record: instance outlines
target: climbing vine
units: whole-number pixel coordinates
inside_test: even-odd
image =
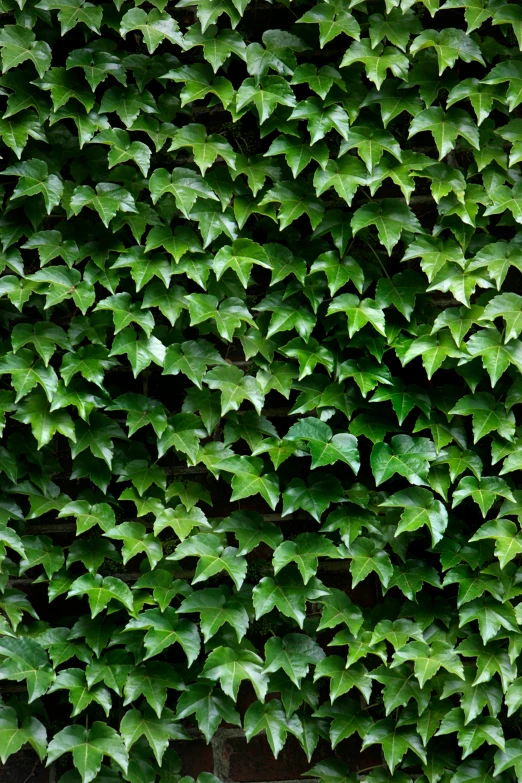
[[[326,783],[511,783],[522,780],[522,648],[521,417],[522,327],[522,4],[500,0],[293,0],[184,0],[180,1],[0,0],[1,110],[0,329],[0,757],[3,763],[28,743],[63,783],[176,783],[185,773],[173,743],[214,735],[222,723],[243,728],[247,741],[264,732],[275,757],[292,734],[311,761],[309,775]],[[358,760],[367,747],[375,750],[371,768]]]

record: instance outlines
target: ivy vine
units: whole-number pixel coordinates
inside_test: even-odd
[[[113,0],[0,0],[1,107],[0,330],[0,757],[3,763],[28,743],[45,763],[55,765],[60,783],[177,783],[185,773],[172,743],[202,734],[208,742],[223,723],[242,728],[247,741],[264,732],[276,758],[290,735],[298,739],[320,783],[513,783],[522,780],[522,547],[521,430],[522,373],[522,3],[499,0],[281,0]],[[369,768],[340,750],[350,736],[361,751],[374,746],[381,761]],[[208,772],[198,782],[216,783]]]

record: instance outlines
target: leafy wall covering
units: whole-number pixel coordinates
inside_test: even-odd
[[[311,759],[319,740],[332,748],[308,773],[329,783],[364,780],[373,783],[506,783],[521,780],[522,517],[522,430],[517,427],[522,399],[522,174],[522,3],[497,0],[341,0],[268,3],[244,0],[125,1],[1,0],[1,315],[0,680],[0,755],[3,761],[27,743],[57,769],[63,783],[175,783],[184,773],[171,742],[202,733],[209,740],[221,724],[243,727],[248,740],[265,730],[275,756],[292,734]],[[382,764],[366,770],[337,756],[336,746],[352,736],[353,747],[382,749]]]

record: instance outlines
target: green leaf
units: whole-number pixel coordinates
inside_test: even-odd
[[[31,638],[18,638],[2,636],[0,640],[0,655],[5,656],[0,666],[0,677],[20,683],[26,679],[28,698],[28,704],[42,696],[48,689],[55,678],[55,674],[50,664],[49,659],[46,653],[37,641]]]
[[[395,652],[392,667],[398,666],[407,661],[413,661],[415,674],[422,689],[426,682],[434,677],[441,667],[454,674],[461,679],[464,679],[464,671],[460,659],[452,646],[446,642],[434,641],[431,646],[424,642],[414,640]]]
[[[147,739],[156,759],[157,763],[161,766],[162,760],[170,740],[183,740],[188,737],[180,725],[175,723],[173,712],[165,708],[159,719],[148,708],[143,712],[133,709],[126,712],[120,724],[120,732],[127,751],[143,736]]]
[[[354,587],[360,582],[364,580],[371,572],[376,572],[384,587],[387,587],[389,581],[393,573],[393,568],[388,555],[376,542],[366,538],[358,538],[346,548],[346,557],[350,558],[350,571],[352,575],[352,587]]]
[[[422,485],[427,483],[427,475],[429,468],[429,463],[436,458],[435,450],[432,442],[425,438],[412,438],[407,435],[397,435],[392,437],[390,445],[383,443],[377,443],[373,446],[370,461],[377,486],[397,474],[404,476],[414,485]]]
[[[475,61],[485,65],[480,49],[470,36],[466,35],[463,31],[453,28],[446,28],[440,32],[433,30],[425,30],[415,38],[410,48],[411,53],[415,54],[424,49],[433,47],[436,51],[439,67],[439,75],[443,74],[446,68],[453,68],[458,58],[468,63]]]
[[[40,77],[49,69],[51,61],[51,49],[48,43],[36,40],[36,36],[31,30],[19,25],[5,25],[0,33],[0,42],[3,73],[17,66],[28,59],[33,63]]]
[[[340,482],[334,477],[326,473],[319,471],[311,474],[307,484],[301,479],[297,478],[293,479],[283,493],[283,516],[293,513],[296,509],[300,508],[308,512],[319,522],[322,514],[332,502],[343,502],[343,494]]]
[[[126,631],[147,630],[143,641],[146,651],[145,660],[157,655],[167,648],[176,643],[181,646],[187,658],[188,663],[190,667],[200,652],[200,637],[196,626],[190,621],[179,618],[172,607],[168,607],[164,612],[154,609],[150,609],[143,612],[129,622],[126,627]]]
[[[207,657],[201,676],[215,681],[219,680],[221,686],[225,694],[236,701],[240,683],[244,680],[250,681],[259,700],[263,702],[267,690],[268,678],[262,667],[263,660],[256,654],[246,649],[234,649],[226,647],[217,647]]]
[[[177,610],[180,613],[187,613],[198,612],[200,616],[200,624],[205,643],[212,638],[226,622],[235,630],[239,643],[248,629],[249,621],[247,611],[240,601],[234,598],[226,586],[222,586],[219,588],[207,588],[194,592],[185,599]]]
[[[127,585],[119,579],[110,576],[106,577],[99,575],[86,574],[80,577],[73,582],[68,592],[68,598],[76,596],[84,597],[88,598],[92,619],[105,609],[111,600],[121,603],[132,615],[133,611],[133,601],[131,592]]]
[[[377,744],[381,745],[386,762],[392,774],[408,750],[413,751],[422,762],[426,763],[426,752],[418,734],[408,726],[397,727],[392,719],[385,719],[375,723],[366,735],[363,742],[363,749],[372,745]]]
[[[459,505],[465,498],[470,497],[479,505],[484,518],[497,497],[502,497],[513,502],[514,498],[508,484],[503,479],[496,477],[484,477],[478,478],[474,476],[467,476],[460,480],[459,484],[453,495],[453,507]]]
[[[191,715],[195,715],[199,727],[208,743],[222,721],[235,725],[241,725],[240,718],[234,707],[233,699],[219,690],[209,681],[203,680],[190,684],[186,692],[181,694],[177,706],[176,719],[182,720]]]
[[[330,593],[315,576],[305,585],[294,580],[298,570],[291,567],[282,571],[275,580],[270,577],[263,577],[258,584],[254,587],[253,596],[254,607],[257,619],[268,613],[275,607],[284,615],[294,619],[302,629],[306,614],[306,600],[314,601]]]
[[[154,661],[153,663],[143,664],[135,668],[128,674],[124,689],[124,707],[133,702],[142,694],[159,719],[161,717],[167,696],[167,689],[184,690],[185,686],[183,682],[172,666],[160,661]]]
[[[332,703],[340,696],[348,692],[354,687],[358,689],[368,704],[370,697],[372,688],[372,684],[367,675],[367,669],[362,664],[358,663],[348,667],[340,656],[326,656],[317,664],[315,669],[314,680],[327,676],[330,680],[330,700]]]
[[[77,725],[69,726],[58,732],[49,744],[48,751],[48,764],[58,759],[65,753],[72,752],[73,762],[81,777],[83,783],[89,783],[94,780],[101,767],[103,756],[109,756],[126,771],[128,766],[128,755],[122,739],[114,729],[100,722],[94,722],[90,729]]]
[[[246,738],[248,743],[256,734],[264,731],[275,758],[277,758],[286,741],[289,732],[299,738],[302,732],[302,724],[296,714],[288,718],[279,700],[271,700],[264,704],[256,702],[250,706],[245,715],[244,724]]]
[[[346,52],[339,67],[346,67],[355,62],[360,62],[364,64],[368,79],[374,83],[379,90],[387,75],[388,68],[395,77],[406,79],[409,63],[407,58],[396,47],[379,45],[372,47],[369,40],[365,39],[352,44]]]
[[[395,507],[404,508],[395,535],[399,535],[404,532],[417,530],[425,524],[431,532],[433,547],[441,540],[448,525],[448,516],[447,511],[441,501],[434,499],[433,494],[427,490],[417,487],[413,487],[408,490],[400,491],[387,498],[381,505],[388,507]]]
[[[276,548],[273,557],[274,574],[276,574],[289,563],[295,562],[306,585],[317,571],[319,557],[339,558],[339,552],[330,540],[320,535],[312,533],[304,533],[298,535],[294,541],[285,541]]]
[[[134,30],[138,30],[142,33],[144,42],[150,54],[154,52],[159,45],[165,38],[170,42],[183,46],[183,39],[176,22],[168,13],[163,13],[156,9],[154,9],[148,13],[139,8],[134,8],[123,15],[121,22],[120,33],[124,39],[128,32]]]
[[[291,427],[286,435],[285,440],[307,441],[312,459],[311,469],[331,464],[339,460],[347,463],[356,474],[360,467],[359,455],[357,447],[357,439],[352,435],[345,433],[334,435],[330,427],[325,423],[313,418],[306,418]]]
[[[220,537],[213,534],[199,533],[188,538],[177,546],[175,552],[166,559],[171,560],[179,560],[189,556],[195,556],[199,558],[192,584],[204,581],[224,570],[229,574],[239,591],[245,578],[247,566],[245,559],[238,556],[238,550],[233,547],[225,547]]]
[[[413,233],[422,232],[421,226],[414,214],[408,206],[394,199],[385,199],[379,204],[371,204],[360,207],[353,215],[351,223],[352,230],[354,234],[366,227],[372,225],[376,226],[380,240],[390,254],[401,237],[401,233],[405,230]]]
[[[85,207],[96,211],[105,226],[108,227],[111,220],[119,211],[126,213],[136,213],[137,211],[134,199],[130,193],[120,186],[114,183],[101,183],[96,186],[96,191],[86,185],[75,188],[70,201],[72,212],[76,215]]]
[[[495,555],[499,561],[502,569],[522,551],[522,538],[515,523],[510,520],[504,518],[500,518],[492,521],[488,521],[480,527],[470,540],[471,542],[476,541],[491,539],[495,540]]]
[[[363,738],[372,726],[371,718],[363,712],[357,702],[350,698],[344,697],[332,704],[324,704],[314,713],[314,717],[325,718],[332,718],[329,730],[329,735],[332,745],[332,750],[341,741],[350,737],[355,733],[359,734],[359,737]]]
[[[14,708],[5,706],[0,711],[0,757],[4,765],[11,755],[15,754],[28,742],[37,753],[42,761],[45,756],[47,745],[47,733],[43,724],[36,717],[26,717],[20,723]]]
[[[436,735],[444,735],[457,731],[457,743],[463,750],[462,758],[465,758],[477,749],[485,742],[490,745],[495,745],[504,751],[505,745],[501,725],[496,718],[481,716],[468,724],[464,724],[464,714],[462,708],[453,708],[445,717]]]

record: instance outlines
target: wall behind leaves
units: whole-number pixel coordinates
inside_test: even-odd
[[[265,2],[242,0],[123,1],[1,0],[1,295],[0,600],[0,758],[31,748],[63,783],[177,783],[186,772],[174,743],[210,740],[221,726],[241,728],[248,741],[264,733],[276,758],[288,740],[299,743],[310,761],[307,774],[326,783],[507,783],[521,780],[522,516],[522,431],[516,426],[522,400],[522,177],[522,3],[492,0],[356,0]]]

